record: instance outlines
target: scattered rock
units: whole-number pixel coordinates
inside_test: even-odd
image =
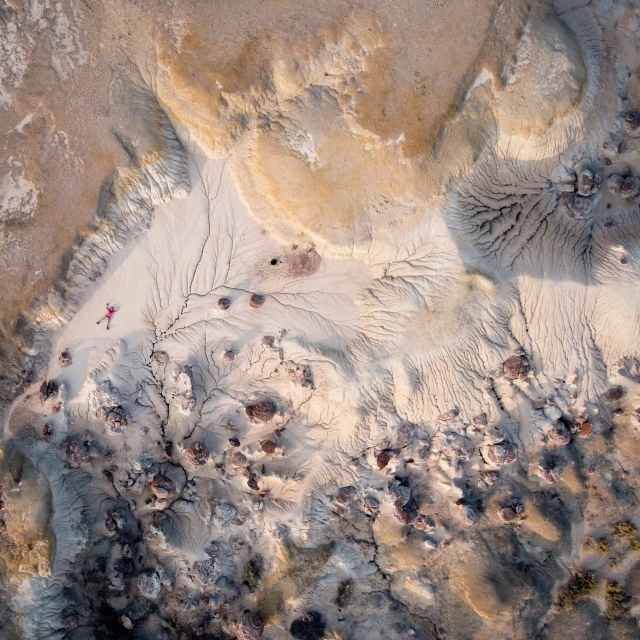
[[[59,387],[58,383],[54,380],[46,381],[46,380],[42,382],[39,391],[39,398],[41,403],[45,404],[48,399],[56,395],[58,391]]]
[[[162,499],[166,499],[175,495],[177,491],[175,484],[170,478],[162,474],[155,474],[152,479],[151,486],[152,491],[157,498]]]
[[[475,524],[477,520],[477,514],[475,510],[470,505],[464,504],[466,505],[462,505],[461,512],[461,520],[465,526],[471,526]]]
[[[130,630],[133,628],[133,623],[131,619],[125,614],[123,614],[121,618],[122,625],[123,625],[125,629]]]
[[[432,517],[428,515],[419,514],[413,524],[415,529],[423,531],[434,531],[436,524]]]
[[[204,560],[194,561],[192,569],[195,580],[203,586],[208,587],[212,587],[220,576],[220,572],[217,559],[218,558],[210,557]]]
[[[249,300],[249,306],[253,308],[260,308],[265,303],[266,299],[264,295],[253,293]]]
[[[65,350],[60,354],[59,359],[59,363],[60,367],[64,368],[69,367],[72,363],[72,358],[70,353],[66,350]]]
[[[395,519],[400,523],[404,525],[414,525],[419,514],[418,513],[415,507],[411,502],[402,506],[395,505],[393,514]]]
[[[600,188],[602,184],[602,177],[598,174],[594,175],[589,169],[584,169],[578,173],[576,182],[577,186],[577,191],[580,196],[588,197],[596,193]]]
[[[264,625],[259,617],[256,613],[245,611],[241,617],[236,623],[235,628],[237,640],[258,640],[262,637],[264,629]]]
[[[225,311],[229,309],[231,305],[231,300],[226,297],[222,297],[218,299],[217,305],[220,310]]]
[[[376,460],[378,469],[382,470],[387,466],[393,455],[392,451],[385,450],[378,454]]]
[[[312,371],[310,366],[293,363],[288,363],[286,369],[287,376],[293,381],[305,388],[313,388],[314,383]]]
[[[70,466],[78,468],[80,464],[89,462],[92,458],[90,446],[85,442],[75,439],[70,439],[61,445],[61,449]]]
[[[566,445],[570,442],[571,436],[569,430],[564,423],[560,421],[556,421],[549,431],[547,432],[547,436],[550,442],[562,446]]]
[[[484,471],[479,474],[478,481],[478,485],[480,488],[485,489],[492,487],[496,483],[499,478],[498,472],[494,471]]]
[[[110,572],[108,576],[108,588],[114,591],[118,592],[123,591],[125,587],[124,574],[114,567]]]
[[[346,486],[339,489],[335,497],[335,501],[340,504],[347,504],[356,495],[357,491],[356,487],[350,486]]]
[[[594,428],[592,423],[588,421],[584,421],[580,426],[578,433],[579,436],[583,438],[589,437],[593,432]]]
[[[120,405],[111,407],[105,406],[99,406],[96,410],[96,414],[97,418],[106,424],[108,432],[113,435],[118,434],[123,432],[129,423],[129,417],[125,409]]]
[[[628,176],[624,178],[624,179],[620,187],[620,194],[623,198],[628,199],[634,198],[638,193],[640,189],[640,182],[637,177],[633,176]]]
[[[246,407],[245,412],[250,421],[254,423],[262,423],[267,422],[275,416],[276,410],[275,404],[270,400],[267,399]]]
[[[603,142],[603,150],[610,155],[614,156],[626,152],[626,144],[622,138],[617,136],[612,136],[608,141]]]
[[[453,420],[459,415],[459,409],[455,408],[452,409],[447,411],[439,415],[437,419],[441,421],[445,421],[445,422]]]
[[[626,113],[623,117],[623,126],[626,132],[630,135],[634,137],[640,135],[640,112],[636,111],[631,111]]]
[[[360,503],[360,508],[366,513],[372,515],[378,513],[379,509],[379,502],[375,497],[371,496],[365,496]]]
[[[512,355],[503,363],[503,370],[506,377],[512,379],[525,378],[530,371],[529,361],[525,355]]]
[[[193,388],[193,375],[191,366],[181,366],[176,364],[170,372],[168,378],[176,385],[171,390],[171,402],[183,413],[189,414],[194,408],[196,404],[196,399]]]
[[[593,205],[592,201],[588,198],[572,193],[563,193],[559,199],[560,203],[564,206],[567,216],[572,219],[585,219],[591,212]]]
[[[226,350],[222,355],[222,363],[228,366],[234,361],[236,355],[235,351],[231,350]]]
[[[202,442],[194,441],[188,445],[185,451],[185,457],[190,464],[194,466],[200,466],[206,464],[209,458],[209,450]]]
[[[473,417],[471,421],[474,426],[478,427],[482,427],[487,425],[487,417],[486,413],[481,413],[474,417]]]
[[[511,522],[515,520],[518,516],[514,509],[510,507],[500,507],[497,511],[498,518],[504,522]]]
[[[618,174],[612,174],[607,181],[607,186],[609,191],[613,193],[619,193],[621,187],[624,182],[624,177]]]
[[[146,571],[139,576],[138,581],[138,586],[140,591],[143,596],[149,599],[157,599],[160,595],[162,586],[160,576],[157,571]]]
[[[191,391],[183,391],[185,392],[176,393],[173,397],[173,403],[178,409],[184,413],[190,413],[194,408],[196,403],[196,399]]]
[[[262,442],[261,446],[261,450],[265,453],[270,455],[274,453],[276,450],[277,446],[275,442],[271,440],[266,440]]]
[[[160,350],[154,352],[153,356],[155,360],[158,364],[167,364],[170,360],[169,354],[165,351]]]
[[[494,464],[501,466],[515,461],[517,457],[517,450],[514,444],[504,441],[489,446],[487,450],[487,458]]]
[[[617,385],[610,388],[601,394],[601,398],[606,402],[614,402],[620,400],[624,396],[626,392],[624,388],[619,385]]]
[[[54,431],[53,430],[53,425],[50,423],[46,423],[43,428],[42,433],[42,438],[45,442],[49,442],[53,436]]]
[[[233,452],[229,457],[229,464],[232,470],[236,472],[240,472],[245,470],[247,466],[247,459],[245,455],[240,452]]]
[[[542,480],[548,483],[553,483],[559,480],[562,476],[564,469],[562,466],[555,465],[553,466],[542,466],[538,467],[537,471],[537,475],[542,478]]]
[[[238,438],[233,437],[228,440],[230,446],[234,447],[238,447],[240,446],[240,442]]]

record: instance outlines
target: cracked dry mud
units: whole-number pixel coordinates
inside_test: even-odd
[[[640,637],[640,4],[631,0],[480,1],[366,2],[233,3],[12,0],[0,8],[0,107],[8,125],[0,143],[8,159],[0,174],[0,241],[11,249],[5,256],[1,396],[4,407],[0,456],[0,638],[47,640],[233,640],[627,639]],[[51,242],[35,257],[28,251],[49,233]],[[115,310],[109,324],[98,323],[107,305]]]

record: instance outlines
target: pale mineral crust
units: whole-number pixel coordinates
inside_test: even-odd
[[[0,7],[0,273],[3,285],[0,317],[0,637],[35,640],[260,640],[626,639],[638,637],[640,559],[640,6],[628,0],[447,0],[286,2],[11,0]]]

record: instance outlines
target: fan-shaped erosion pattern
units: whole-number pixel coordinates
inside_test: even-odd
[[[42,307],[31,327],[41,348],[37,365],[4,416],[0,469],[0,560],[3,570],[0,630],[35,639],[341,638],[374,639],[633,637],[638,627],[640,332],[640,177],[639,9],[629,2],[559,0],[553,3],[461,3],[433,2],[432,62],[442,68],[409,78],[400,71],[426,64],[428,46],[420,40],[415,58],[384,9],[337,11],[321,18],[308,9],[313,32],[256,29],[253,40],[210,47],[206,11],[165,27],[154,21],[138,61],[140,74],[130,89],[155,141],[113,180],[100,208],[101,223],[70,259],[58,307]],[[469,45],[450,63],[438,24]],[[451,32],[454,17],[460,18],[460,36]]]

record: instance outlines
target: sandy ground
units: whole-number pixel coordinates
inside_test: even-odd
[[[514,638],[638,637],[640,372],[639,224],[640,168],[639,10],[631,2],[561,0],[524,7],[520,2],[337,3],[105,3],[12,5],[0,14],[11,56],[0,97],[13,118],[6,153],[24,155],[1,180],[2,228],[23,251],[50,237],[42,264],[5,257],[16,274],[6,289],[6,328],[23,312],[22,357],[4,347],[22,373],[6,368],[5,385],[16,397],[4,413],[0,485],[0,559],[3,569],[0,633],[28,638],[279,639]],[[76,174],[37,146],[39,110],[30,119],[17,108],[48,84],[37,55],[68,81],[47,97],[49,118],[69,130],[69,146],[82,145]],[[92,230],[69,251],[54,287],[49,286],[72,233],[85,231]],[[42,45],[15,28],[18,23],[42,35]],[[62,101],[66,91],[79,98],[70,109]],[[24,275],[41,265],[38,284]],[[109,324],[100,321],[107,307],[115,309]]]

